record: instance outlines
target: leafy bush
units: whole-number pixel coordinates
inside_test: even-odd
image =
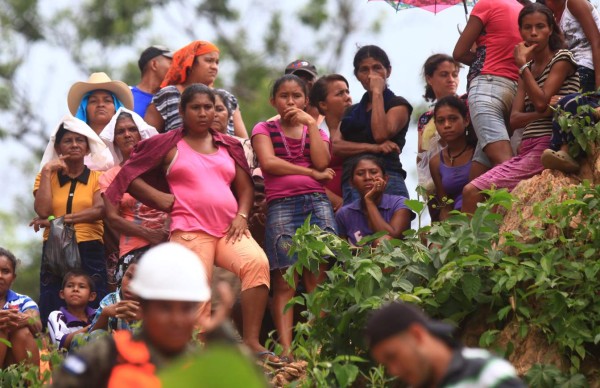
[[[34,366],[21,362],[22,363],[12,365],[0,370],[0,387],[16,387],[14,388],[28,387],[34,388],[43,386],[49,383],[51,378],[51,370],[47,369],[42,372],[38,366]],[[51,347],[46,351],[40,354],[41,361],[52,367],[59,365],[62,361],[64,357],[64,353],[58,350],[54,347]],[[43,349],[42,341],[39,339],[37,340],[38,348]]]
[[[295,347],[297,355],[309,361],[309,376],[316,385],[349,386],[359,378],[371,386],[385,386],[385,377],[369,359],[362,332],[370,311],[391,300],[403,300],[421,305],[431,316],[459,325],[473,313],[489,311],[487,318],[490,329],[481,336],[480,345],[488,347],[494,346],[501,329],[511,319],[519,324],[519,336],[526,336],[531,327],[539,328],[550,344],[554,344],[568,358],[573,375],[579,370],[581,361],[600,340],[600,298],[596,292],[600,288],[598,254],[600,250],[600,188],[586,183],[568,191],[570,199],[561,203],[552,198],[534,207],[534,220],[526,220],[528,236],[521,236],[520,232],[499,233],[502,218],[497,209],[509,210],[514,199],[505,191],[488,192],[490,199],[478,208],[472,218],[456,212],[446,221],[405,233],[405,239],[385,241],[372,249],[369,243],[381,234],[364,240],[361,247],[354,248],[338,237],[326,233],[306,222],[293,239],[292,250],[298,254],[298,262],[288,270],[287,280],[293,284],[292,271],[314,270],[329,257],[335,257],[336,261],[327,272],[327,280],[312,293],[293,299],[290,304],[306,304],[307,322],[296,325]],[[408,205],[420,212],[425,205],[412,200]]]
[[[594,108],[589,105],[582,105],[577,108],[577,113],[574,115],[561,109],[557,110],[558,116],[557,120],[563,132],[569,133],[573,135],[574,141],[569,144],[569,152],[574,158],[590,151],[592,144],[600,144],[600,121],[594,123],[592,119],[594,116]],[[584,96],[593,96],[595,92],[585,93]]]

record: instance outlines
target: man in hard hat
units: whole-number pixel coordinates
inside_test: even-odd
[[[143,323],[140,334],[134,337],[127,331],[117,331],[112,337],[108,336],[89,344],[76,354],[68,356],[53,376],[54,386],[61,387],[131,386],[148,387],[160,386],[160,382],[154,372],[189,350],[193,332],[198,321],[197,314],[200,303],[210,299],[210,292],[203,266],[192,251],[176,243],[164,243],[150,249],[142,256],[133,279],[130,284],[130,290],[139,297]],[[205,327],[214,327],[216,322],[207,322]],[[230,307],[232,298],[223,304]]]
[[[384,365],[389,373],[410,386],[428,388],[446,387],[499,388],[520,388],[526,385],[517,377],[514,367],[505,360],[491,355],[487,350],[462,347],[452,339],[453,326],[430,319],[414,306],[406,303],[395,302],[387,305],[374,313],[367,322],[366,333],[372,355],[375,361]]]

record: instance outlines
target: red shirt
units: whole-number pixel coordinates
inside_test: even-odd
[[[482,32],[476,41],[478,47],[485,46],[485,58],[483,67],[480,74],[486,74],[500,76],[514,80],[518,80],[518,68],[515,63],[513,51],[515,46],[522,41],[519,31],[518,24],[518,17],[520,10],[524,7],[516,0],[479,0],[471,12],[471,17],[475,17],[481,20],[483,24],[483,28]]]

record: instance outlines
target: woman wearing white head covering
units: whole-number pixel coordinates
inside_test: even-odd
[[[168,234],[168,229],[165,225],[167,218],[166,213],[147,207],[128,194],[124,194],[118,208],[105,198],[106,220],[110,227],[120,234],[119,245],[119,258],[114,279],[119,287],[128,265],[152,246],[167,240]],[[118,164],[104,173],[100,179],[100,184],[102,193],[108,188],[121,169],[122,165],[128,160],[137,143],[159,133],[154,128],[150,126],[136,113],[125,108],[119,108],[108,124],[100,134],[100,136],[112,154],[113,158]]]
[[[103,240],[103,219],[104,208],[99,185],[100,172],[91,170],[83,162],[88,153],[91,160],[99,160],[106,149],[105,145],[90,127],[84,122],[67,114],[55,129],[42,159],[42,167],[36,178],[33,191],[35,211],[39,218],[33,222],[36,232],[42,226],[46,226],[43,240],[47,240],[49,232],[47,219],[51,216],[58,217],[64,216],[65,223],[73,224],[80,254],[82,268],[94,281],[98,297],[96,301],[100,300],[107,292],[106,271]],[[59,296],[62,280],[50,272],[43,258],[40,273],[40,314],[44,325],[50,312],[59,309],[64,303]],[[97,302],[92,302],[92,307],[97,307]]]
[[[115,129],[117,122],[126,119],[130,119],[136,127],[142,141],[158,134],[157,130],[153,127],[145,122],[138,114],[133,111],[123,107],[120,107],[116,112],[109,122],[99,135],[102,140],[106,145],[112,155],[115,165],[123,163],[129,157],[129,153],[125,159],[119,147],[115,143]],[[132,149],[128,149],[127,154]]]

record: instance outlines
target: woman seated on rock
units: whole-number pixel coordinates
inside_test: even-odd
[[[577,65],[571,53],[567,50],[561,49],[564,45],[560,31],[550,10],[542,4],[534,3],[526,6],[521,10],[518,20],[519,28],[523,41],[516,46],[514,52],[515,61],[520,68],[520,79],[516,96],[513,103],[510,124],[513,129],[525,127],[519,154],[490,170],[472,181],[463,189],[463,212],[473,214],[479,202],[484,201],[484,194],[480,191],[493,188],[513,190],[520,181],[529,179],[543,170],[541,159],[542,152],[549,147],[552,133],[552,118],[553,112],[549,105],[553,96],[564,96],[577,91],[579,87],[579,79],[576,71]]]
[[[351,167],[351,183],[360,195],[360,199],[342,207],[336,214],[336,221],[338,225],[340,237],[347,238],[352,245],[357,245],[363,238],[378,232],[387,232],[387,235],[377,240],[395,238],[402,238],[402,233],[410,228],[411,221],[414,217],[414,213],[404,204],[405,197],[394,195],[384,194],[389,178],[385,171],[384,162],[379,158],[373,155],[365,155],[358,157]]]
[[[4,248],[0,247],[0,292],[0,302],[3,306],[0,312],[0,338],[4,341],[9,341],[10,347],[4,342],[0,342],[0,368],[5,368],[10,365],[24,361],[32,365],[39,366],[40,361],[39,350],[34,336],[41,331],[41,324],[38,307],[34,301],[28,296],[19,294],[10,289],[16,277],[16,268],[17,260],[11,252]]]

